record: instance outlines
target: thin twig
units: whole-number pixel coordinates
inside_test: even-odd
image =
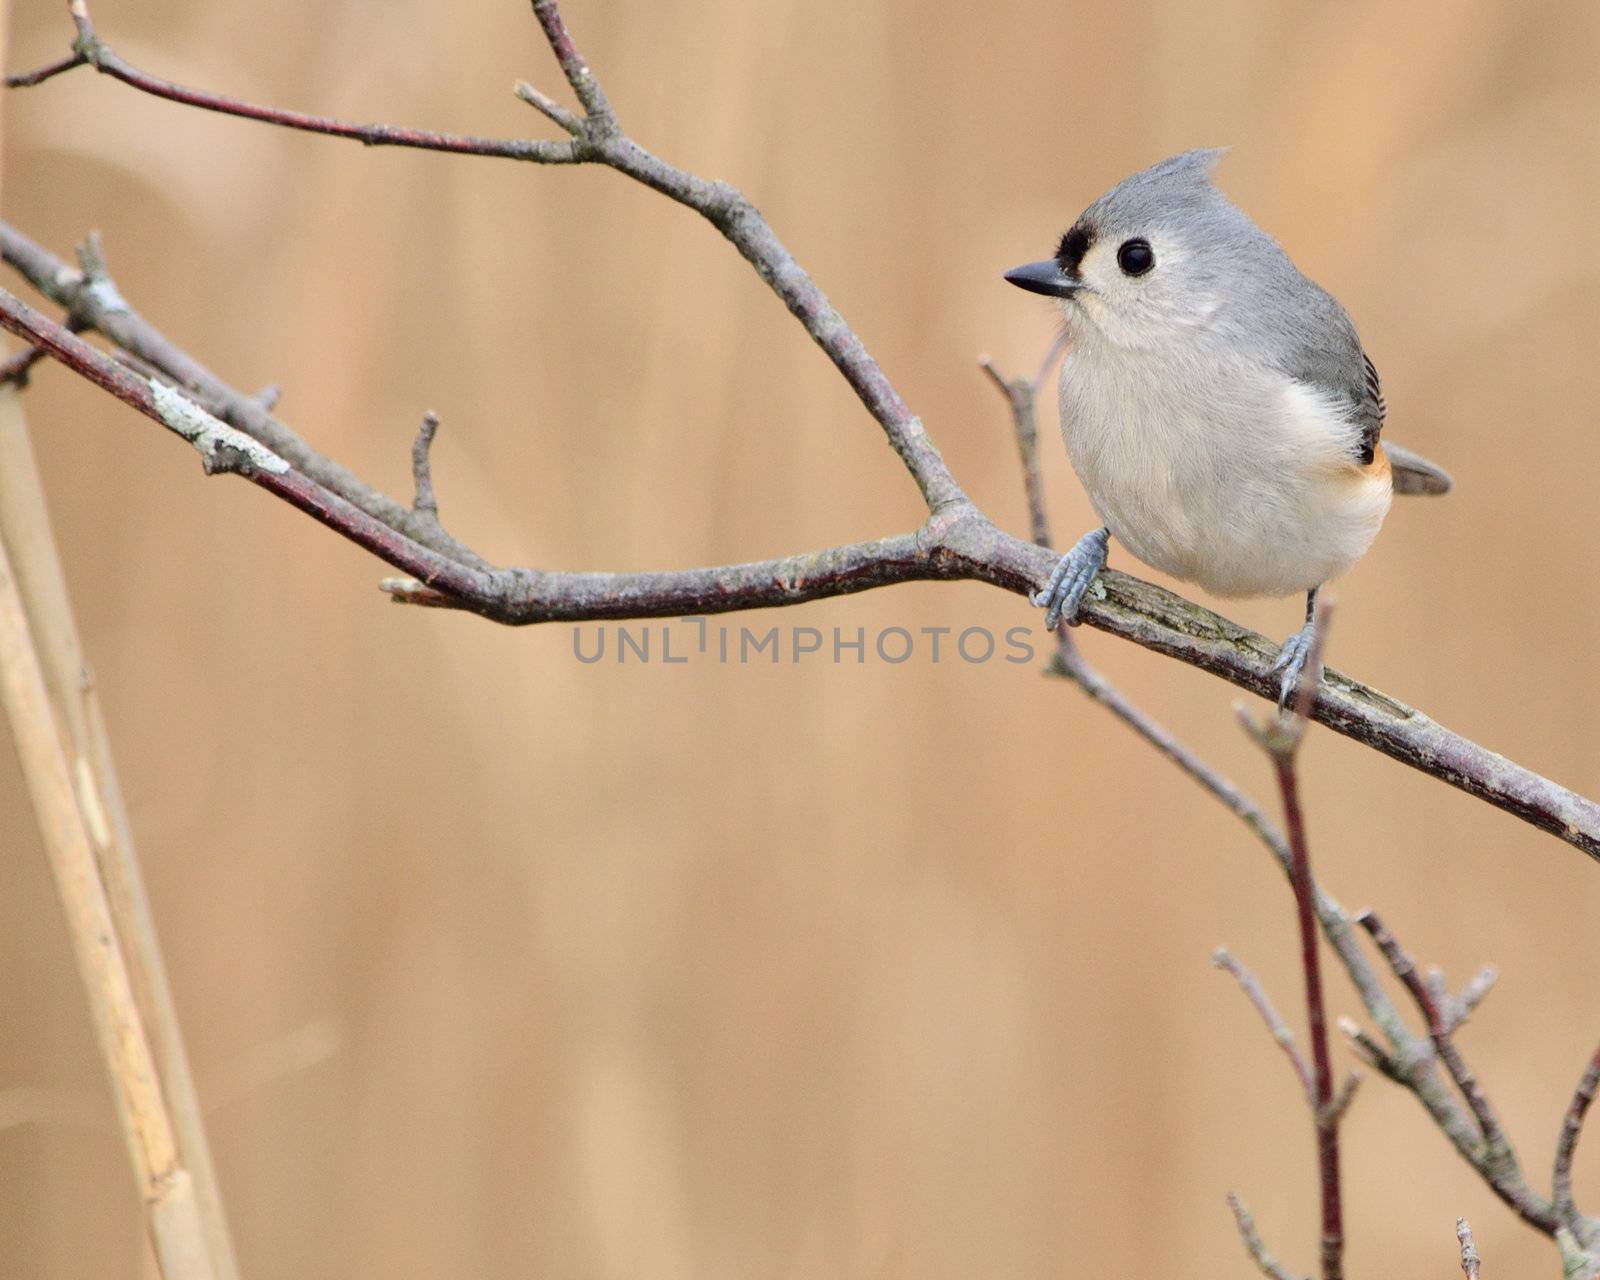
[[[1272,1280],[1298,1280],[1295,1274],[1278,1262],[1268,1251],[1251,1215],[1236,1192],[1229,1191],[1226,1198],[1235,1218],[1237,1228],[1248,1255],[1261,1271]]]
[[[1368,909],[1357,916],[1357,921],[1368,933],[1422,1012],[1437,1052],[1471,1109],[1487,1145],[1491,1148],[1504,1145],[1505,1137],[1492,1106],[1477,1079],[1458,1051],[1452,1039],[1446,1014],[1412,959],[1374,910]]]
[[[581,136],[584,129],[583,119],[550,98],[534,86],[524,81],[517,81],[514,87],[515,94],[519,99],[532,106],[542,114],[575,137]]]
[[[49,354],[45,347],[38,345],[29,345],[0,364],[0,384],[14,384],[19,387],[26,386],[29,374],[33,366]]]
[[[1479,1280],[1480,1260],[1470,1226],[1465,1217],[1458,1217],[1456,1224],[1456,1233],[1460,1248],[1461,1267],[1467,1280]]]
[[[361,123],[253,103],[225,95],[185,86],[150,75],[123,59],[95,30],[84,0],[71,0],[69,8],[78,33],[71,56],[24,76],[6,78],[8,88],[28,87],[85,64],[142,92],[186,106],[262,122],[294,130],[357,141],[367,146],[388,146],[552,164],[580,163],[585,159],[577,140],[558,141],[490,138],[375,123]]]
[[[1294,1040],[1292,1032],[1274,1006],[1256,976],[1227,950],[1218,948],[1213,957],[1215,965],[1231,974],[1268,1027],[1269,1032],[1288,1057],[1309,1103],[1315,1107],[1314,1084],[1310,1071]]]
[[[1388,1078],[1403,1086],[1409,1084],[1404,1070],[1396,1060],[1393,1054],[1349,1017],[1341,1017],[1336,1021],[1340,1031],[1350,1040],[1352,1047],[1361,1059]]]
[[[69,55],[29,72],[6,75],[5,80],[5,88],[23,88],[36,86],[56,76],[85,64],[86,60],[82,53],[75,51]]]
[[[1356,917],[1422,1012],[1434,1050],[1475,1118],[1481,1141],[1466,1149],[1458,1147],[1485,1179],[1493,1191],[1525,1221],[1548,1235],[1560,1224],[1554,1206],[1528,1186],[1512,1146],[1501,1127],[1485,1091],[1452,1038],[1450,1022],[1409,955],[1376,913],[1368,908]]]
[[[581,103],[589,120],[605,128],[615,128],[615,114],[599,82],[578,50],[561,16],[556,0],[533,0],[533,11],[566,79]]]
[[[440,424],[439,416],[431,410],[424,413],[412,451],[412,458],[414,489],[413,509],[431,514],[436,518],[438,510],[431,469],[431,449]]]
[[[1011,412],[1014,438],[1018,448],[1029,515],[1030,536],[1036,544],[1046,547],[1053,546],[1047,514],[1038,449],[1037,404],[1038,396],[1051,370],[1066,350],[1067,336],[1064,329],[1049,348],[1034,378],[1019,377],[1009,380],[1001,374],[988,356],[980,357],[979,366],[1007,402]],[[1061,632],[1061,639],[1068,639],[1067,632]]]
[[[1352,1103],[1363,1078],[1359,1072],[1351,1071],[1345,1078],[1329,1105],[1319,1113],[1319,1117],[1324,1117],[1335,1126],[1340,1122]]]
[[[1452,1033],[1466,1022],[1492,990],[1499,977],[1499,970],[1492,964],[1486,964],[1474,975],[1454,998],[1448,1025]]]
[[[1298,758],[1316,693],[1317,674],[1321,669],[1330,609],[1325,605],[1316,611],[1310,653],[1295,693],[1292,713],[1281,713],[1263,725],[1257,725],[1241,712],[1241,721],[1272,762],[1278,782],[1292,858],[1292,883],[1297,913],[1311,1055],[1311,1103],[1317,1143],[1321,1215],[1320,1259],[1322,1280],[1342,1280],[1344,1236],[1339,1157],[1339,1124],[1355,1084],[1349,1084],[1342,1102],[1336,1104],[1321,969],[1315,889],[1299,791]]]
[[[1572,1226],[1577,1216],[1572,1184],[1572,1162],[1586,1115],[1600,1087],[1600,1049],[1597,1049],[1579,1082],[1563,1119],[1556,1150],[1552,1182],[1555,1211],[1562,1223]]]
[[[19,388],[27,387],[32,367],[51,354],[44,345],[30,344],[0,364],[0,386],[11,384]],[[86,327],[78,317],[69,312],[63,325],[71,332],[80,332]]]

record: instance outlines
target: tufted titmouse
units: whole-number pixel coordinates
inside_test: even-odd
[[[1004,278],[1022,288],[1059,299],[1069,345],[1060,374],[1061,425],[1069,457],[1104,525],[1082,537],[1032,602],[1047,608],[1046,625],[1074,624],[1082,597],[1105,562],[1111,535],[1151,566],[1224,597],[1307,595],[1306,625],[1286,642],[1272,669],[1280,674],[1280,706],[1294,689],[1308,657],[1318,587],[1350,568],[1374,540],[1394,494],[1443,494],[1453,484],[1445,471],[1394,444],[1379,444],[1385,409],[1378,376],[1341,304],[1298,271],[1279,245],[1218,191],[1209,176],[1222,150],[1196,150],[1168,159],[1125,180],[1090,205],[1061,239],[1055,258],[1017,268]]]

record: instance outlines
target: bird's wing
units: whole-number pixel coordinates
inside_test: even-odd
[[[1352,451],[1361,466],[1374,462],[1386,411],[1378,372],[1363,350],[1352,321],[1336,299],[1302,276],[1303,287],[1277,302],[1278,322],[1270,326],[1270,344],[1283,372],[1325,394],[1343,411],[1353,430]]]
[[[1329,299],[1342,322],[1322,331],[1334,335],[1334,341],[1314,347],[1303,343],[1298,350],[1300,368],[1297,377],[1318,387],[1346,407],[1351,422],[1359,433],[1353,446],[1363,467],[1374,462],[1386,415],[1386,406],[1378,372],[1361,347],[1353,327],[1337,303]],[[1424,458],[1390,441],[1383,448],[1391,467],[1393,490],[1396,495],[1441,495],[1450,492],[1454,482],[1446,471]]]
[[[1453,480],[1446,471],[1422,457],[1391,441],[1383,447],[1391,464],[1394,493],[1401,495],[1444,495],[1453,488]]]
[[[1244,337],[1264,348],[1279,371],[1327,396],[1340,410],[1350,429],[1349,444],[1353,460],[1364,467],[1375,461],[1387,411],[1378,372],[1365,353],[1351,319],[1336,299],[1302,275],[1282,256],[1280,271],[1257,278],[1250,299],[1251,329]],[[1383,446],[1391,468],[1395,494],[1442,494],[1450,491],[1453,481],[1443,469],[1397,445]]]

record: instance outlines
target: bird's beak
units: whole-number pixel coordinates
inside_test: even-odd
[[[1049,259],[1020,266],[1006,273],[1005,280],[1024,290],[1058,298],[1068,297],[1087,287],[1083,281],[1066,275],[1056,260]]]

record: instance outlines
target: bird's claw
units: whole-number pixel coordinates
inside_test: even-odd
[[[1067,625],[1076,625],[1081,602],[1090,585],[1106,563],[1109,533],[1107,529],[1101,528],[1084,535],[1058,563],[1045,587],[1030,597],[1031,604],[1046,608],[1045,627],[1053,632],[1064,620]]]
[[[1304,628],[1290,636],[1284,643],[1278,656],[1269,669],[1270,674],[1280,674],[1278,705],[1280,711],[1286,707],[1298,688],[1313,649],[1314,627],[1309,621]],[[1314,673],[1313,686],[1321,680],[1321,670]]]

